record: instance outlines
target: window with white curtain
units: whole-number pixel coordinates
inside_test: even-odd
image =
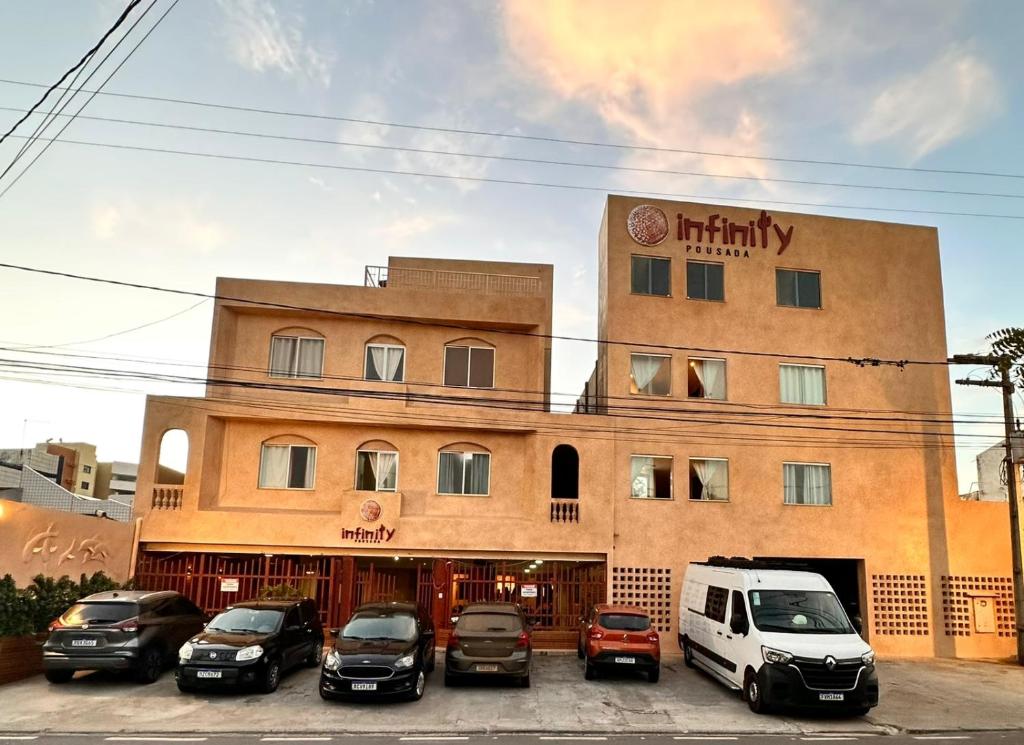
[[[690,358],[688,368],[688,396],[692,398],[701,398],[715,400],[726,400],[726,361],[721,359]]]
[[[396,491],[397,487],[398,465],[398,453],[393,451],[381,451],[359,450],[357,454],[356,479],[356,489],[371,491]]]
[[[783,463],[784,489],[784,503],[798,505],[832,505],[831,482],[831,470],[829,464]]]
[[[489,491],[490,454],[480,452],[441,451],[439,455],[438,480],[438,494],[453,495],[458,494],[487,496]]]
[[[263,444],[261,452],[259,479],[259,487],[277,489],[313,489],[315,481],[316,448],[312,446],[298,445],[277,445]]]
[[[283,336],[273,335],[271,342],[269,375],[273,377],[318,379],[322,378],[323,368],[324,339],[313,337]]]
[[[495,349],[487,347],[453,346],[445,346],[443,381],[445,386],[452,386],[476,388],[494,388],[494,365]]]
[[[662,355],[631,354],[631,393],[636,394],[668,396],[671,392],[671,357]]]
[[[381,344],[366,344],[364,378],[367,380],[393,382],[404,382],[404,362],[405,350],[404,346]]]
[[[724,459],[712,458],[690,458],[689,463],[689,481],[690,491],[689,496],[690,500],[707,501],[729,501],[728,461]]]
[[[631,459],[631,496],[635,498],[652,499],[672,499],[672,457],[633,455]]]
[[[784,403],[814,405],[826,405],[825,367],[819,366],[785,364],[780,364],[780,401]]]

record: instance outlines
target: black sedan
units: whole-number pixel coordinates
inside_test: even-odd
[[[212,619],[203,632],[184,644],[179,651],[179,664],[176,677],[178,688],[185,693],[202,687],[253,686],[268,694],[277,689],[282,673],[297,665],[318,666],[323,646],[323,631],[315,605],[311,599],[283,601],[251,601],[233,605]]]
[[[335,647],[325,657],[320,679],[319,690],[321,697],[328,700],[361,697],[400,697],[419,701],[425,689],[426,675],[435,667],[435,629],[432,621],[423,608],[411,603],[390,602],[361,605],[343,629],[331,632],[336,638]]]

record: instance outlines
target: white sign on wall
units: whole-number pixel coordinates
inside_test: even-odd
[[[526,598],[530,597],[534,598],[538,596],[538,589],[536,584],[522,584],[521,587],[521,597]]]
[[[222,592],[237,592],[239,589],[239,578],[221,578],[220,588]]]

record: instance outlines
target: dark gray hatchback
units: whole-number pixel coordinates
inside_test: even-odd
[[[80,600],[50,625],[50,635],[43,647],[43,665],[45,676],[51,683],[65,683],[79,670],[132,671],[139,682],[153,683],[167,664],[174,659],[181,644],[203,628],[203,614],[196,606],[177,592],[112,591],[94,594]]]
[[[498,676],[513,678],[523,687],[529,687],[532,650],[530,628],[521,609],[517,604],[497,602],[493,603],[474,603],[465,608],[449,636],[446,649],[444,682],[447,687],[459,682]]]

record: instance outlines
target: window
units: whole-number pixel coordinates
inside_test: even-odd
[[[670,277],[671,265],[671,259],[632,255],[631,260],[631,292],[635,294],[667,296],[671,296],[671,281]]]
[[[494,384],[494,349],[486,347],[454,346],[446,346],[444,361],[444,385],[477,388],[492,388]]]
[[[724,459],[703,459],[691,458],[689,462],[689,496],[690,500],[709,501],[729,501],[728,466],[728,461]]]
[[[693,261],[687,261],[686,265],[687,281],[687,298],[717,301],[724,301],[724,264]]]
[[[631,459],[631,496],[635,498],[654,499],[672,499],[672,457],[640,456],[634,455]]]
[[[396,491],[397,487],[398,463],[398,453],[390,451],[379,451],[359,450],[357,454],[356,477],[356,489],[370,491]]]
[[[687,385],[689,397],[716,400],[726,400],[726,365],[725,360],[719,359],[690,358],[687,373],[688,378]]]
[[[323,365],[324,339],[276,335],[272,337],[271,350],[270,377],[322,379]]]
[[[316,447],[299,445],[272,445],[264,444],[262,447],[259,480],[259,488],[294,489],[312,489],[314,485],[316,453]]]
[[[381,344],[366,344],[364,378],[368,380],[392,382],[404,382],[404,362],[405,348],[401,346]]]
[[[726,610],[728,598],[728,590],[724,588],[713,586],[708,586],[706,600],[704,615],[708,618],[724,624],[726,614]]]
[[[439,455],[438,494],[460,494],[485,496],[489,494],[489,477],[490,455],[486,453],[476,452],[442,451]]]
[[[83,465],[83,473],[88,474],[92,473],[92,469],[91,465]]]
[[[80,488],[85,489],[89,489],[89,482],[87,481],[82,481],[80,485]]]
[[[826,401],[825,368],[820,366],[780,364],[780,399],[782,403],[814,405],[825,405]]]
[[[631,354],[631,393],[636,394],[668,396],[671,392],[671,357],[659,355]]]
[[[551,498],[556,499],[578,499],[579,471],[579,458],[578,453],[572,445],[562,444],[554,448],[552,453]]]
[[[820,272],[776,269],[777,287],[777,305],[807,308],[821,308]]]
[[[830,464],[816,464],[784,463],[784,503],[799,505],[832,505]]]

